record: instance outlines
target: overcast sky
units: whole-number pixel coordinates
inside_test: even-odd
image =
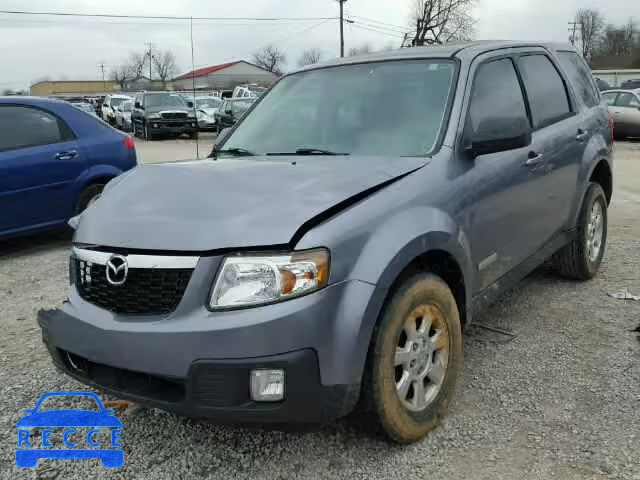
[[[55,79],[101,79],[100,62],[106,63],[107,78],[112,67],[125,61],[130,51],[144,51],[146,42],[152,42],[162,49],[171,49],[177,57],[180,74],[191,70],[191,55],[188,22],[157,20],[88,19],[0,14],[0,90],[28,88],[34,80],[44,77]],[[164,15],[210,17],[334,17],[339,13],[336,0],[114,0],[0,0],[0,10],[10,10],[139,15]],[[321,48],[327,58],[339,54],[338,21],[276,22],[218,21],[196,22],[194,29],[195,68],[241,59],[251,60],[251,54],[258,48],[273,42],[286,53],[288,65],[295,66],[301,51],[312,46]],[[479,0],[475,15],[477,19],[477,38],[567,41],[567,25],[578,8],[602,8],[604,2],[587,0]],[[409,8],[414,0],[348,0],[344,7],[347,13],[399,26],[408,25]],[[389,31],[385,34],[364,30],[353,25],[347,25],[345,31],[346,48],[368,43],[373,49],[400,45],[399,33]],[[631,0],[608,0],[604,13],[610,23],[624,23],[631,13]],[[359,27],[369,28],[367,20],[360,19]]]

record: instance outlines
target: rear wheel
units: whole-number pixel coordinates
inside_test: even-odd
[[[104,188],[104,184],[92,184],[87,186],[80,195],[76,203],[75,214],[78,215],[81,213],[93,203],[98,200],[101,195]]]
[[[374,332],[365,374],[360,408],[373,414],[389,437],[400,443],[410,443],[418,440],[438,425],[446,413],[461,363],[461,328],[457,306],[450,288],[438,277],[431,274],[419,274],[407,280],[387,304],[381,320]]]
[[[552,264],[555,270],[561,275],[574,280],[587,280],[593,277],[599,268],[604,255],[607,236],[607,202],[605,194],[602,188],[599,184],[591,182],[585,194],[578,221],[575,237],[573,241],[554,254],[552,258]]]

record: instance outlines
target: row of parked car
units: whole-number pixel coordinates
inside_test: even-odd
[[[237,86],[233,91],[230,99],[222,96],[226,93],[214,91],[207,95],[198,95],[194,97],[192,93],[168,92],[141,92],[133,96],[115,94],[106,96],[101,106],[100,115],[103,120],[113,126],[124,131],[133,132],[134,136],[150,140],[160,136],[177,136],[185,134],[193,138],[200,131],[220,131],[235,124],[259,96],[265,91],[264,87],[250,86]]]

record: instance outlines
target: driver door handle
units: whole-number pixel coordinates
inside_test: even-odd
[[[75,158],[78,154],[79,153],[75,150],[66,150],[68,151],[63,151],[56,154],[55,158],[59,160],[69,160]]]
[[[543,161],[543,154],[534,152],[535,151],[532,151],[528,153],[528,158],[525,163],[526,166],[533,166],[537,165]]]
[[[579,143],[580,142],[586,139],[589,133],[588,131],[581,129],[579,129],[577,135],[576,134],[576,139]]]

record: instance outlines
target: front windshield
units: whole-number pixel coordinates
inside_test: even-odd
[[[144,101],[145,107],[170,106],[178,106],[183,107],[187,106],[186,101],[183,97],[177,94],[154,94],[146,96]]]
[[[207,108],[217,108],[220,106],[221,100],[214,98],[199,98],[195,100],[196,108],[200,109]]]
[[[114,108],[121,104],[123,102],[124,102],[129,100],[125,98],[111,98],[111,106]]]
[[[253,102],[253,101],[248,100],[244,100],[242,101],[238,101],[230,102],[231,108],[232,111],[234,116],[240,116],[246,112],[251,106]]]
[[[312,148],[354,155],[397,156],[420,156],[430,153],[436,142],[442,127],[449,96],[454,82],[455,63],[449,59],[382,62],[350,65],[307,71],[285,77],[268,93],[220,147],[222,150],[243,149],[258,154],[295,152],[298,148]]]

